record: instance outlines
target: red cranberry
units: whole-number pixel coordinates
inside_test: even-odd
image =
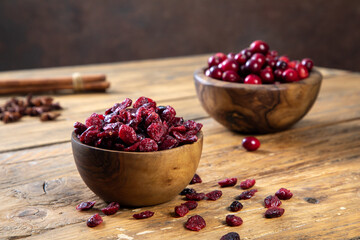
[[[275,207],[279,207],[282,203],[278,197],[276,196],[270,196],[272,195],[268,196],[264,199],[264,204],[265,208]]]
[[[280,81],[284,80],[283,79],[282,77],[283,71],[284,70],[277,69],[274,71],[274,74],[275,80]]]
[[[299,63],[295,66],[295,69],[297,72],[300,79],[304,79],[308,77],[309,75],[308,69],[303,65]]]
[[[222,236],[220,240],[240,240],[240,237],[238,233],[234,232],[230,232]]]
[[[288,63],[290,62],[290,59],[286,56],[280,56],[279,59],[280,60],[285,62]]]
[[[258,76],[254,74],[250,74],[245,78],[244,83],[247,84],[262,84],[261,78]]]
[[[241,65],[245,64],[247,59],[246,55],[242,54],[243,53],[239,53],[235,55],[234,59]]]
[[[288,64],[286,62],[279,60],[278,60],[276,64],[276,69],[284,70],[288,68]]]
[[[217,66],[213,66],[209,69],[210,77],[216,79],[221,80],[222,78],[223,71],[219,68]]]
[[[237,198],[239,200],[245,200],[249,199],[253,197],[257,191],[257,189],[250,189],[252,190],[245,191],[240,194]]]
[[[100,210],[106,215],[112,215],[116,213],[119,209],[120,207],[119,203],[115,202],[110,203],[107,207],[106,207]]]
[[[262,66],[264,65],[265,61],[265,56],[263,54],[259,53],[256,53],[252,55],[251,59],[255,60]]]
[[[87,226],[90,227],[95,227],[102,223],[103,221],[102,217],[97,213],[96,213],[87,220]]]
[[[88,202],[82,202],[78,205],[77,205],[76,209],[82,211],[91,209],[95,205],[96,201],[90,201]]]
[[[282,200],[286,200],[290,199],[293,195],[290,190],[284,188],[280,188],[275,194],[278,198]]]
[[[279,217],[283,215],[285,210],[283,208],[275,207],[270,207],[270,209],[269,207],[265,213],[265,217],[268,218],[275,218]]]
[[[239,70],[239,74],[241,77],[245,77],[250,73],[248,69],[247,69],[245,65],[241,65]]]
[[[217,53],[211,56],[208,60],[208,66],[210,67],[215,66],[219,64],[227,58],[225,54],[220,52],[218,53]]]
[[[175,212],[176,216],[182,217],[186,215],[189,211],[189,208],[185,205],[181,204],[183,205],[177,206],[175,208]]]
[[[136,219],[143,219],[152,217],[154,214],[154,212],[150,211],[145,211],[137,214],[135,214],[132,216]]]
[[[241,182],[240,185],[241,188],[244,189],[248,189],[254,186],[256,182],[256,180],[254,179],[246,179],[246,180]]]
[[[295,70],[296,65],[300,62],[295,60],[293,61],[288,62],[288,67],[290,68],[294,68]]]
[[[242,142],[242,146],[248,151],[253,151],[257,150],[260,146],[260,142],[256,137],[250,136],[249,137],[245,137]]]
[[[246,56],[247,59],[249,59],[252,55],[253,54],[251,50],[247,48],[248,49],[243,49],[240,53]]]
[[[262,63],[261,65],[257,60],[250,58],[252,59],[247,60],[246,64],[245,62],[245,67],[252,73],[256,73],[260,71],[262,67]]]
[[[195,201],[188,201],[186,202],[181,204],[181,205],[185,205],[189,210],[191,210],[195,209],[198,205],[199,204]]]
[[[240,217],[233,215],[227,215],[226,218],[226,223],[230,226],[238,226],[242,225],[243,221]]]
[[[236,212],[241,210],[243,207],[243,205],[238,201],[233,201],[230,206],[229,208],[232,212]]]
[[[269,45],[265,42],[260,40],[255,40],[257,41],[252,42],[250,46],[250,50],[254,53],[260,53],[267,54],[267,53],[269,49]]]
[[[266,67],[266,68],[261,70],[260,72],[260,76],[261,78],[263,83],[274,83],[274,76],[271,68],[270,67]]]
[[[185,228],[186,228],[193,231],[199,231],[204,228],[206,227],[206,223],[204,219],[199,215],[195,215],[191,217],[190,217],[185,224]]]
[[[180,195],[184,195],[192,193],[196,193],[195,189],[191,188],[184,188],[180,194]]]
[[[308,70],[310,72],[312,69],[314,65],[313,61],[312,60],[308,58],[304,58],[301,62],[301,64],[305,66]]]
[[[202,183],[202,181],[201,177],[197,174],[195,173],[192,179],[189,184],[191,184]]]
[[[232,186],[236,185],[237,181],[237,178],[229,178],[222,180],[217,183],[222,187],[225,187]]]
[[[214,190],[214,191],[207,193],[206,196],[208,199],[209,200],[215,201],[221,197],[222,195],[222,191],[218,190]]]
[[[269,66],[273,69],[276,67],[277,60],[271,58],[267,58],[266,61]]]
[[[240,82],[241,78],[240,77],[237,73],[237,72],[230,70],[226,71],[225,71],[222,76],[222,80],[224,81],[233,82]]]
[[[273,50],[269,51],[269,54],[274,57],[277,57],[278,56],[278,52],[276,50]]]
[[[231,53],[233,52],[229,53],[228,52],[227,57],[229,59],[235,59],[235,53]]]
[[[286,82],[294,82],[299,80],[299,77],[297,71],[293,70],[295,69],[290,68],[288,69],[287,69],[283,72],[282,77]]]
[[[239,70],[239,66],[237,62],[235,60],[231,59],[227,59],[225,60],[221,63],[219,64],[219,68],[224,72],[230,70],[232,70],[236,72]]]

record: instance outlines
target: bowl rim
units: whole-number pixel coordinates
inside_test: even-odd
[[[200,68],[194,71],[194,79],[202,84],[216,86],[214,87],[228,88],[245,89],[254,90],[258,89],[277,90],[285,90],[290,86],[308,84],[319,84],[322,80],[322,75],[319,70],[314,66],[308,77],[304,79],[295,82],[275,84],[250,84],[236,83],[219,80],[208,77],[203,72],[208,68]]]
[[[135,155],[150,155],[168,152],[171,151],[180,151],[181,149],[189,147],[198,143],[203,140],[203,133],[201,129],[197,134],[198,140],[195,142],[189,144],[185,144],[181,146],[170,149],[163,150],[159,151],[145,152],[132,152],[124,151],[112,150],[108,149],[100,148],[93,146],[87,145],[81,142],[77,137],[74,130],[73,129],[71,136],[71,141],[84,147],[99,151],[102,151],[112,153],[117,153]]]

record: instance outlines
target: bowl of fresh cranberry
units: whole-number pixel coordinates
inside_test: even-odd
[[[265,41],[257,40],[237,54],[231,53],[227,55],[223,53],[217,53],[209,57],[207,67],[195,71],[194,78],[197,95],[203,107],[209,115],[221,124],[231,130],[239,132],[261,134],[281,131],[289,128],[303,118],[313,105],[319,93],[322,80],[322,76],[318,70],[313,67],[313,61],[307,57],[299,61],[292,61],[286,56],[278,56],[277,51],[269,49],[269,45]]]
[[[189,184],[195,173],[200,160],[203,145],[202,124],[191,120],[185,120],[181,117],[177,117],[175,109],[170,106],[157,106],[156,102],[149,98],[141,97],[133,103],[128,98],[106,110],[104,114],[93,113],[84,123],[75,122],[71,139],[73,154],[78,171],[86,185],[96,194],[107,202],[116,202],[125,206],[145,206],[158,204],[169,201],[177,195]]]

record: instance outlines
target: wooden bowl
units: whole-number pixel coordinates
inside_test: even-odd
[[[200,69],[194,72],[194,79],[198,98],[208,114],[221,124],[231,130],[246,133],[268,133],[281,131],[288,128],[300,120],[310,110],[316,99],[320,89],[322,77],[319,71],[313,69],[309,77],[298,82],[279,84],[269,84],[257,85],[227,82],[214,79],[205,76],[204,69]]]
[[[71,140],[73,153],[76,165],[82,179],[91,190],[100,197],[107,202],[117,202],[121,205],[138,207],[158,204],[169,201],[177,195],[189,184],[195,173],[201,156],[203,141],[203,136],[202,132],[198,132],[198,141],[194,143],[181,146],[173,149],[154,152],[131,152],[117,151],[102,149],[86,145],[80,142],[73,131]]]

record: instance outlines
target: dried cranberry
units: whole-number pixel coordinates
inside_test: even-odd
[[[177,146],[178,146],[179,143],[178,140],[169,135],[166,135],[160,144],[159,143],[158,150],[165,150],[173,148]]]
[[[185,205],[189,210],[191,210],[195,209],[198,205],[199,204],[195,201],[188,201],[186,202],[181,204],[181,205]]]
[[[264,204],[265,208],[273,207],[277,207],[281,205],[282,204],[280,200],[277,196],[270,196],[272,195],[268,196],[264,199]]]
[[[222,191],[218,190],[214,190],[214,191],[207,193],[206,196],[208,199],[208,200],[212,200],[215,201],[221,197],[222,195]]]
[[[176,114],[176,112],[174,108],[170,106],[166,106],[165,110],[163,110],[160,116],[163,121],[171,122],[174,118]]]
[[[222,236],[220,240],[240,240],[240,237],[238,233],[234,232],[230,232],[230,233],[225,234],[227,235]]]
[[[185,195],[186,197],[186,199],[191,200],[199,201],[204,199],[206,195],[203,193],[190,193]]]
[[[246,179],[246,180],[241,182],[240,185],[241,188],[244,189],[248,189],[254,186],[256,182],[256,180],[254,179]]]
[[[180,195],[184,195],[192,193],[196,193],[195,189],[191,188],[187,188],[183,189],[181,193],[180,194]]]
[[[119,129],[119,133],[118,134],[120,139],[123,141],[128,145],[130,145],[136,142],[137,138],[135,130],[131,127],[126,125],[121,125]]]
[[[265,213],[265,217],[268,218],[275,218],[279,217],[283,215],[285,210],[283,208],[275,207],[270,207],[270,209],[269,207]]]
[[[151,138],[156,142],[160,141],[161,138],[166,134],[166,130],[163,124],[161,123],[152,123],[147,129],[147,133],[150,137]]]
[[[119,209],[120,207],[119,203],[115,202],[110,203],[106,208],[101,209],[102,212],[106,215],[112,215],[116,213]]]
[[[124,151],[133,152],[137,151],[138,148],[140,144],[140,142],[136,142],[136,143],[124,149]]]
[[[79,122],[75,122],[74,126],[75,130],[74,130],[76,134],[82,134],[87,128],[87,126]]]
[[[117,114],[119,111],[128,107],[131,106],[132,102],[132,100],[128,98],[127,98],[121,103],[117,103],[112,107],[106,110],[105,113],[107,115],[114,112]]]
[[[156,151],[158,150],[158,146],[156,142],[152,139],[148,138],[146,138],[142,140],[141,141],[139,145],[139,151],[142,152],[149,152]]]
[[[97,213],[96,213],[87,220],[87,226],[90,227],[95,227],[102,223],[103,221],[102,217]]]
[[[232,212],[236,212],[241,210],[243,207],[243,205],[238,201],[233,201],[230,206],[229,208]]]
[[[98,114],[94,113],[90,116],[90,117],[86,119],[85,124],[88,127],[92,126],[96,126],[101,127],[103,123],[103,121],[99,116]]]
[[[155,112],[152,112],[146,117],[145,122],[145,126],[148,126],[153,123],[160,123],[161,121],[161,119],[159,115]]]
[[[145,211],[137,214],[135,214],[132,216],[136,219],[143,219],[152,217],[154,214],[154,212],[150,211]]]
[[[233,215],[227,215],[226,218],[226,223],[230,226],[238,226],[242,225],[243,221],[240,217]]]
[[[251,190],[242,192],[238,197],[239,200],[244,200],[249,199],[253,197],[257,191],[257,189],[253,189]]]
[[[190,217],[185,224],[185,227],[190,230],[195,231],[199,231],[204,228],[206,227],[206,223],[204,219],[199,215],[195,215],[191,217]]]
[[[290,190],[284,188],[280,188],[275,194],[278,198],[282,200],[286,200],[290,199],[293,195]]]
[[[95,206],[96,201],[90,201],[88,202],[82,202],[78,205],[77,205],[76,209],[81,211],[85,210],[89,210],[89,209],[93,208],[94,204]]]
[[[195,173],[192,179],[189,184],[191,184],[202,183],[202,180],[199,175]]]
[[[150,103],[150,106],[155,108],[156,106],[156,102],[149,98],[145,97],[141,97],[137,99],[133,105],[134,108],[138,108],[146,104]]]
[[[184,216],[189,212],[189,208],[185,205],[181,204],[183,205],[177,206],[175,208],[175,214],[178,216],[182,217]]]
[[[191,130],[184,134],[179,133],[174,131],[173,134],[176,139],[179,140],[180,143],[184,143],[184,144],[196,142],[198,139],[194,130]]]
[[[87,144],[88,145],[93,145],[94,143],[97,139],[97,135],[100,131],[99,130],[96,126],[92,126],[88,128],[80,135],[79,140],[83,143]]]
[[[237,181],[237,178],[229,178],[222,180],[217,183],[222,187],[225,187],[232,186],[236,185]]]

